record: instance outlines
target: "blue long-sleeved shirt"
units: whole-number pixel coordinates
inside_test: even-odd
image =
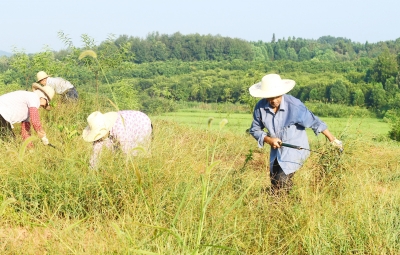
[[[311,128],[316,135],[328,128],[327,125],[311,112],[306,107],[301,101],[294,97],[284,94],[282,98],[278,111],[275,113],[266,99],[262,99],[256,104],[253,115],[253,121],[250,130],[250,134],[258,141],[258,145],[261,149],[264,145],[264,137],[267,136],[279,138],[283,142],[299,146],[303,148],[309,149],[309,143],[305,128]],[[284,147],[276,149],[271,148],[270,157],[270,171],[272,171],[273,163],[276,158],[283,171],[287,174],[297,171],[302,165],[309,155],[309,150],[300,150]]]

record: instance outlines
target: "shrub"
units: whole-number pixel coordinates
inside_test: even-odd
[[[333,104],[318,102],[320,103],[314,103],[306,102],[305,104],[308,108],[311,111],[316,115],[320,117],[347,117],[351,116],[356,117],[376,117],[373,112],[369,111],[368,109],[356,106],[349,106],[341,104]]]
[[[148,114],[155,114],[155,115],[168,112],[176,111],[177,109],[177,104],[175,101],[161,97],[149,97],[148,95],[144,94],[143,94],[140,101],[142,106],[141,111],[142,111]]]
[[[397,121],[392,122],[391,129],[388,134],[389,138],[396,141],[400,141],[400,119],[395,120]]]

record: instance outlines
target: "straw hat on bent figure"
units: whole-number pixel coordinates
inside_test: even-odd
[[[40,98],[43,98],[47,100],[47,106],[43,108],[47,109],[45,110],[50,110],[50,108],[51,108],[49,104],[50,102],[53,98],[55,94],[55,92],[53,88],[48,86],[41,86],[41,85],[37,83],[33,83],[32,86],[32,91],[37,94]]]
[[[49,77],[49,76],[46,72],[42,71],[40,71],[37,73],[37,77],[36,82],[39,82],[44,79]]]
[[[111,129],[115,123],[118,117],[118,113],[116,112],[110,112],[103,114],[101,112],[97,111],[89,115],[87,119],[88,123],[88,125],[83,131],[82,138],[87,142],[93,142],[98,140],[106,136]]]

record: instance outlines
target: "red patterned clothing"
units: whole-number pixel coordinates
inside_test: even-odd
[[[38,110],[40,106],[40,99],[36,93],[27,91],[14,91],[0,96],[0,114],[5,120],[11,124],[11,128],[16,123],[21,123],[21,133],[24,140],[30,136],[30,121],[33,125],[33,128],[38,134],[40,138],[46,135],[45,134],[41,126],[39,114]]]
[[[147,150],[150,144],[152,129],[151,121],[147,115],[139,111],[128,110],[118,111],[118,117],[111,130],[108,138],[99,140],[93,143],[93,153],[90,160],[91,167],[95,167],[97,164],[98,158],[102,148],[104,145],[111,150],[120,149],[126,154],[136,156],[138,152],[137,148],[141,147]]]
[[[31,124],[32,123],[34,129],[38,134],[40,138],[44,136],[45,136],[44,132],[41,125],[38,109],[33,107],[30,107],[29,110],[30,122],[25,122],[25,121],[21,123],[21,130],[22,136],[24,140],[28,138],[30,136],[30,132]]]

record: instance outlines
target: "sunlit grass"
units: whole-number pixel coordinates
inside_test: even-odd
[[[86,104],[58,105],[50,112],[41,112],[49,139],[58,149],[43,146],[39,140],[33,141],[36,147],[20,155],[21,143],[2,143],[2,156],[0,160],[0,250],[2,254],[250,254],[398,254],[400,250],[400,192],[398,188],[400,181],[399,145],[389,140],[376,140],[371,134],[382,132],[380,123],[372,120],[348,120],[326,119],[336,133],[341,135],[346,143],[344,153],[340,154],[325,140],[312,141],[311,146],[325,154],[312,153],[302,169],[294,176],[295,187],[288,196],[276,200],[264,191],[269,187],[268,168],[269,149],[257,149],[255,140],[244,132],[249,123],[247,117],[241,115],[205,114],[192,125],[188,125],[194,118],[176,115],[169,119],[153,116],[154,136],[150,156],[126,160],[125,155],[103,151],[98,171],[89,170],[88,164],[91,148],[80,136],[90,109]],[[236,123],[240,123],[236,130],[230,128]]]

